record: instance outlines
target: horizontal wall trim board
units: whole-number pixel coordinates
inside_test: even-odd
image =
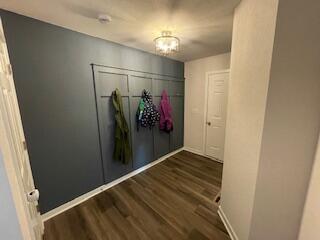
[[[222,221],[228,232],[231,239],[232,240],[239,240],[239,239],[236,234],[233,228],[225,214],[221,206],[219,206],[218,210],[218,214],[220,217]]]
[[[184,150],[184,148],[180,148],[150,163],[136,170],[131,172],[126,175],[119,178],[105,185],[103,185],[95,189],[76,198],[54,209],[53,209],[46,213],[41,215],[43,221],[46,221],[55,216],[83,202],[104,191],[138,174],[159,163],[179,152],[183,150]]]
[[[192,148],[188,147],[184,147],[184,150],[188,151],[195,154],[205,157],[217,162],[222,163],[224,162],[218,159],[214,158],[213,158],[209,156],[204,154],[202,151]]]
[[[179,81],[184,80],[186,79],[184,77],[180,77],[180,78],[176,76],[172,75],[165,74],[161,74],[149,72],[136,70],[131,69],[123,68],[112,66],[105,65],[92,63],[91,65],[94,66],[104,67],[109,68],[121,70],[131,71],[133,72],[137,72],[141,73],[154,75],[159,76],[164,76],[176,79]]]

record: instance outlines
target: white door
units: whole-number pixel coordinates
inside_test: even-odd
[[[38,204],[38,192],[35,188],[32,175],[27,148],[24,135],[19,108],[8,53],[1,21],[0,19],[0,145],[1,151],[4,157],[4,162],[9,180],[22,232],[24,239],[42,239],[43,230],[44,230],[40,215],[37,208]]]
[[[225,135],[226,117],[227,103],[228,91],[229,69],[228,71],[214,72],[207,73],[207,103],[206,126],[206,133],[205,154],[220,161],[223,161]]]

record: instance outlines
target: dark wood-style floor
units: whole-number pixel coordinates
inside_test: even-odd
[[[214,202],[214,198],[221,188],[222,164],[188,152],[182,151],[149,169],[101,193],[81,204],[45,222],[45,240],[58,240],[107,239],[113,240],[132,239],[153,239],[157,240],[168,239],[178,240],[183,239],[206,240],[204,239],[225,240],[230,239],[217,213],[217,206]]]

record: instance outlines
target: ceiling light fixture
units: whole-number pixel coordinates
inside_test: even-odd
[[[155,49],[158,54],[167,56],[168,55],[175,52],[178,52],[180,47],[180,42],[179,38],[172,36],[172,35],[171,31],[162,31],[162,32],[161,36],[154,39],[155,47]]]

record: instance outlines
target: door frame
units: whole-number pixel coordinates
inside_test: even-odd
[[[3,90],[1,89],[3,85],[8,87],[12,92],[15,98],[10,98],[10,102],[13,106],[17,106],[19,107],[13,107],[17,118],[21,118],[20,111],[16,93],[15,85],[14,85],[12,69],[7,50],[4,53],[6,59],[3,63],[5,66],[4,72],[0,72],[1,75],[5,75],[0,77],[0,149],[4,163],[4,167],[8,180],[13,202],[15,207],[17,217],[20,228],[22,239],[38,239],[33,228],[35,223],[34,219],[30,219],[30,212],[28,208],[28,201],[27,194],[21,181],[22,181],[16,157],[16,153],[13,146],[14,143],[26,145],[25,140],[18,137],[18,133],[12,129],[8,110],[5,104]],[[7,47],[3,30],[1,18],[0,19],[0,43]],[[30,171],[31,178],[33,178],[30,166],[29,158],[27,158],[29,167],[27,171]],[[43,222],[39,216],[39,220],[43,231]],[[18,120],[18,123],[23,130],[22,122]]]
[[[15,162],[10,144],[8,133],[5,129],[9,128],[9,124],[6,118],[6,113],[3,108],[3,104],[0,103],[0,145],[0,149],[2,156],[10,188],[18,219],[23,239],[32,239],[33,234],[31,230],[28,216],[26,211],[25,204],[26,198],[24,199],[18,177],[16,173],[16,169]]]
[[[225,73],[229,73],[230,75],[230,70],[229,68],[227,69],[218,70],[212,71],[207,71],[205,74],[205,92],[204,97],[205,95],[204,109],[203,130],[203,146],[202,150],[204,155],[209,158],[215,161],[223,163],[223,161],[218,160],[220,159],[213,158],[209,156],[206,154],[207,136],[207,126],[206,121],[207,123],[208,102],[208,94],[209,80],[209,76],[212,75]],[[229,89],[229,85],[228,83],[228,87]],[[229,90],[228,93],[229,95]],[[230,77],[229,78],[230,80]],[[230,84],[230,81],[229,82]]]

